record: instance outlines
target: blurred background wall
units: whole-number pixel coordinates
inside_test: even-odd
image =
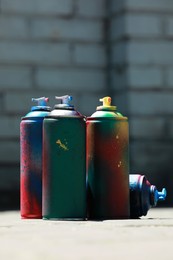
[[[54,96],[68,94],[73,96],[73,103],[80,112],[88,116],[94,112],[100,98],[106,95],[111,95],[114,104],[118,106],[118,110],[129,117],[130,133],[130,172],[141,173],[145,174],[151,182],[159,188],[166,187],[168,192],[167,202],[163,204],[173,206],[173,70],[173,0],[147,0],[143,1],[133,0],[37,0],[0,0],[0,7],[0,209],[19,206],[19,186],[20,164],[19,129],[20,119],[31,109],[31,97],[49,96],[52,108],[55,103]]]

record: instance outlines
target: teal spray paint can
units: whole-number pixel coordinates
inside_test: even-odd
[[[55,105],[54,110],[44,119],[43,128],[43,198],[42,202],[43,206],[43,219],[86,219],[86,147],[85,143],[86,135],[85,120],[84,116],[74,109],[74,106],[70,104],[72,97],[67,95],[60,97],[56,97],[56,99],[61,101],[61,104]]]

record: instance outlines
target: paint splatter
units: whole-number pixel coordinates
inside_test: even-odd
[[[121,167],[122,163],[123,162],[119,161],[118,168]]]
[[[60,139],[59,138],[56,142],[56,144],[59,144],[59,148],[60,147],[64,150],[66,151],[69,150],[67,146],[66,145],[62,143]]]

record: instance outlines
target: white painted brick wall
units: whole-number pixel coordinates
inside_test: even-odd
[[[85,90],[84,89],[88,91],[103,91],[105,86],[105,74],[101,70],[95,69],[72,69],[74,68],[68,69],[61,69],[63,68],[55,69],[42,69],[40,68],[37,72],[36,77],[36,81],[39,88],[44,90],[52,89],[56,90],[57,88],[64,89],[72,91],[79,91],[83,92]]]
[[[0,127],[0,138],[15,138],[13,137],[18,138],[20,130],[19,123],[20,125],[20,117],[15,116],[13,117],[5,116],[1,116],[1,125],[4,127]],[[11,106],[13,106],[13,103],[11,103]]]
[[[160,17],[152,14],[122,14],[124,15],[119,15],[114,17],[111,22],[111,36],[112,40],[118,39],[124,37],[129,37],[127,36],[134,37],[140,37],[144,38],[149,37],[153,38],[157,37],[161,37],[162,30]]]
[[[42,40],[46,39],[53,40],[84,41],[101,41],[103,38],[103,28],[102,21],[97,21],[74,19],[47,19],[43,18],[45,19],[33,19],[31,23],[31,37],[34,39],[42,39]]]
[[[155,118],[142,117],[144,118],[138,117],[133,117],[130,121],[130,134],[131,138],[133,138],[141,140],[145,140],[147,139],[152,141],[155,140],[159,140],[164,136],[165,132],[165,122],[164,118],[161,117],[157,118],[153,117]]]
[[[48,105],[52,107],[52,109],[55,104],[55,95],[62,95],[67,94],[69,93],[65,93],[62,89],[61,91],[57,88],[56,90],[52,91],[48,89],[49,90],[42,90],[44,89],[38,90],[36,90],[32,88],[33,89],[28,90],[14,91],[7,91],[4,93],[3,104],[3,108],[5,112],[6,110],[7,115],[13,116],[17,116],[16,115],[20,118],[26,115],[31,109],[31,107],[35,105],[36,103],[31,101],[31,100],[34,96],[34,98],[43,97],[41,96],[49,97],[49,101]],[[75,101],[75,95],[73,95],[74,99]]]
[[[168,131],[170,139],[173,140],[173,122],[172,118],[170,118],[169,123],[169,133]]]
[[[116,94],[114,94],[112,104],[116,106],[117,107],[117,111],[121,113],[125,116],[128,116],[129,117],[130,110],[129,109],[129,99],[128,92],[125,90],[120,91],[118,90],[117,92],[113,92]]]
[[[5,39],[3,38],[12,39],[27,39],[28,37],[29,29],[28,22],[26,18],[24,18],[13,16],[6,15],[1,15],[0,18],[0,39]]]
[[[125,37],[126,31],[126,26],[125,15],[120,15],[116,16],[112,16],[114,17],[111,19],[110,25],[111,41],[118,40],[116,39],[121,39],[124,35]]]
[[[27,89],[31,87],[32,85],[32,73],[31,69],[32,68],[20,66],[22,67],[16,66],[0,66],[0,90],[12,89]]]
[[[162,88],[163,78],[163,72],[161,68],[160,67],[148,66],[130,66],[126,69],[120,70],[112,69],[112,86],[114,90],[125,89],[126,89],[128,85],[132,90],[133,88],[138,90],[143,89],[141,90],[150,89],[155,89]],[[170,78],[172,76],[171,71],[169,71]]]
[[[6,42],[2,41],[1,43],[0,41],[0,59],[1,63],[12,64],[23,64],[34,65],[38,64],[45,65],[61,65],[68,64],[70,61],[70,49],[69,44],[65,43],[58,43],[30,42],[32,43],[26,42],[10,42],[6,41]]]
[[[20,158],[20,151],[19,142],[15,141],[5,140],[1,140],[0,151],[0,163],[9,163],[9,160],[11,163],[15,163],[19,162]]]
[[[173,55],[171,55],[173,52],[173,46],[172,42],[166,41],[167,40],[164,41],[160,40],[162,41],[148,42],[142,42],[132,41],[128,44],[127,49],[127,60],[129,63],[136,64],[155,65],[173,65]]]
[[[111,33],[110,37],[112,52],[111,72],[115,94],[114,99],[119,108],[118,110],[129,116],[130,134],[130,166],[131,172],[136,172],[145,174],[154,184],[160,184],[160,187],[166,187],[169,194],[167,198],[168,204],[172,205],[172,199],[173,193],[170,178],[170,172],[172,172],[172,160],[173,148],[172,144],[173,132],[173,123],[170,121],[173,116],[173,46],[172,42],[173,34],[173,0],[148,0],[144,1],[130,0],[116,1],[112,0],[112,10]]]
[[[85,111],[85,115],[87,116],[91,116],[96,110],[97,105],[98,106],[100,106],[101,103],[100,103],[99,99],[103,97],[102,92],[99,92],[91,93],[91,91],[87,91],[83,94],[85,95],[81,95],[78,97],[79,105],[80,112],[83,113],[83,111]]]
[[[132,165],[135,165],[135,168],[131,166],[131,172],[137,172],[141,174],[142,173],[148,176],[148,180],[153,184],[157,185],[157,183],[161,183],[161,188],[166,187],[166,188],[169,186],[165,186],[166,182],[164,181],[167,180],[169,184],[170,182],[170,177],[172,180],[172,175],[170,175],[169,165],[171,160],[172,160],[173,148],[171,143],[167,143],[155,141],[151,142],[151,140],[147,142],[145,141],[134,141],[131,145],[130,150],[133,155],[131,158]],[[153,177],[154,174],[154,179]],[[169,198],[168,196],[167,199]]]
[[[132,116],[139,115],[157,116],[160,115],[164,117],[166,115],[172,115],[173,113],[173,97],[172,92],[167,91],[153,92],[155,91],[139,92],[131,91],[129,94],[129,112]]]
[[[20,184],[20,177],[19,166],[16,166],[13,162],[13,164],[7,166],[3,166],[3,164],[0,168],[0,173],[1,179],[0,186],[0,190],[7,191],[7,193],[13,191],[13,193],[16,189],[19,190]],[[10,198],[10,202],[11,200],[13,198]]]
[[[124,10],[124,9],[126,6],[126,0],[120,0],[122,1],[117,0],[113,0],[111,1],[110,2],[110,8],[111,14],[115,14],[123,10]]]
[[[18,116],[19,119],[27,114],[31,109],[31,107],[35,105],[35,103],[31,101],[32,97],[40,97],[42,96],[49,97],[49,101],[48,105],[53,109],[55,104],[58,102],[55,100],[55,96],[60,96],[66,94],[72,95],[73,98],[72,103],[75,107],[80,112],[85,115],[89,115],[94,112],[96,107],[99,102],[99,98],[103,97],[105,95],[102,90],[98,91],[93,90],[93,92],[87,89],[86,90],[82,92],[78,91],[79,92],[74,92],[73,90],[56,88],[52,91],[48,89],[46,90],[40,89],[42,90],[27,90],[19,91],[11,92],[13,91],[8,91],[4,94],[3,105],[4,109],[10,118],[14,118]]]
[[[172,0],[147,0],[143,1],[133,0],[127,0],[126,3],[126,8],[132,10],[142,11],[157,12],[172,12],[173,10],[173,4]]]
[[[161,21],[160,17],[152,14],[130,14],[125,17],[126,29],[125,33],[128,35],[135,36],[133,37],[139,36],[143,38],[144,37],[150,37],[152,38],[156,36],[160,36],[161,34]]]
[[[19,117],[23,116],[28,112],[29,112],[32,105],[35,105],[31,102],[31,98],[34,97],[36,97],[45,96],[43,92],[43,95],[40,95],[40,92],[39,94],[33,90],[29,92],[27,91],[22,91],[18,92],[16,91],[14,92],[10,91],[6,91],[4,95],[3,104],[4,109],[8,115],[11,114],[14,116],[15,114],[19,115]]]
[[[29,0],[31,1],[25,0],[1,0],[1,11],[5,13],[20,14],[20,13],[25,14],[29,14],[34,15],[32,14],[39,15],[68,15],[72,13],[73,11],[73,0],[48,0],[50,1],[42,0]]]
[[[113,103],[122,114],[129,116],[130,134],[131,163],[132,170],[148,171],[154,175],[159,171],[166,166],[171,170],[173,149],[171,143],[173,136],[173,124],[170,119],[173,115],[173,46],[172,42],[173,32],[173,0],[147,0],[143,1],[131,0],[111,0],[110,13],[106,14],[109,2],[105,0],[24,0],[0,0],[0,114],[1,118],[0,141],[0,164],[19,164],[19,136],[18,132],[20,117],[29,112],[32,105],[31,101],[32,97],[46,96],[50,97],[50,105],[54,106],[55,102],[54,95],[71,94],[74,98],[74,105],[82,114],[91,115],[99,104],[99,98],[112,93]],[[110,20],[111,28],[108,27]]]
[[[128,69],[127,76],[128,74],[128,85],[132,88],[140,89],[145,88],[151,89],[156,88],[161,88],[163,83],[162,78],[162,70],[161,68],[152,66],[150,67],[143,66],[139,67],[140,66],[134,67],[136,66],[130,66]]]
[[[128,53],[127,52],[127,48],[128,46],[126,42],[122,41],[121,41],[117,43],[113,45],[112,44],[111,57],[111,61],[112,65],[121,65],[126,63],[127,61],[127,57]]]
[[[106,54],[105,47],[103,46],[98,45],[80,44],[76,44],[74,48],[74,63],[78,65],[82,65],[85,66],[85,65],[92,66],[105,67],[106,63]]]
[[[167,20],[167,30],[166,31],[167,35],[173,37],[173,18],[171,17],[170,16]]]
[[[3,113],[3,106],[4,98],[3,100],[4,95],[3,95],[1,90],[0,97],[0,113]]]
[[[19,142],[13,141],[1,140],[0,151],[0,163],[9,163],[9,160],[11,163],[15,163],[19,162],[20,158],[20,151]]]
[[[105,17],[106,14],[105,9],[106,11],[105,5],[105,1],[103,0],[93,0],[78,0],[78,10],[77,14],[86,17]]]
[[[168,69],[167,75],[168,85],[169,87],[173,87],[173,67],[170,67],[170,69]]]
[[[111,76],[112,88],[114,91],[118,90],[122,90],[126,91],[126,90],[128,83],[127,71],[125,69],[123,70],[119,70],[121,71],[114,69],[112,69],[111,72]]]
[[[172,161],[173,147],[171,143],[162,141],[158,142],[159,141],[147,141],[149,142],[143,141],[134,141],[130,148],[131,154],[133,154],[133,157],[131,157],[131,172],[135,173],[144,174],[150,182],[150,183],[156,185],[157,189],[161,191],[163,187],[165,187],[167,191],[167,197],[163,205],[172,205],[172,187],[173,177],[171,173],[170,162]]]

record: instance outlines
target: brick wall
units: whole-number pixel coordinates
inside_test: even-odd
[[[113,57],[112,64],[112,82],[115,93],[115,99],[119,103],[119,107],[127,113],[129,117],[130,127],[130,164],[131,172],[138,172],[146,174],[149,180],[159,188],[166,187],[168,192],[167,204],[172,205],[173,189],[172,190],[173,176],[173,166],[172,162],[173,154],[173,88],[172,90],[173,82],[173,21],[172,17],[173,13],[173,2],[169,0],[164,1],[160,0],[150,0],[144,1],[128,0],[119,2],[117,1],[112,1],[111,31],[111,41]]]
[[[54,96],[68,94],[73,95],[75,107],[85,115],[89,115],[95,111],[99,98],[105,95],[111,95],[120,112],[128,115],[130,127],[130,164],[131,172],[143,172],[148,176],[149,180],[161,188],[165,185],[168,190],[169,196],[167,201],[171,204],[173,192],[170,184],[173,180],[173,168],[172,164],[173,148],[173,46],[173,4],[172,0],[147,0],[143,1],[131,0],[48,0],[0,0],[0,114],[1,118],[0,139],[0,173],[1,179],[0,190],[13,190],[19,187],[19,130],[20,118],[27,113],[31,106],[31,97],[47,96],[51,98],[50,105],[55,105]]]
[[[0,175],[1,179],[0,186],[0,191],[4,191],[19,190],[19,126],[21,118],[30,110],[32,97],[46,96],[50,97],[50,105],[55,106],[54,96],[68,94],[72,95],[74,99],[74,103],[78,110],[87,115],[93,113],[100,97],[106,94],[106,73],[107,62],[106,51],[104,43],[105,39],[105,0],[48,0],[2,0],[0,3],[0,114],[1,118],[0,139]],[[0,201],[0,206],[7,202],[4,196]]]

